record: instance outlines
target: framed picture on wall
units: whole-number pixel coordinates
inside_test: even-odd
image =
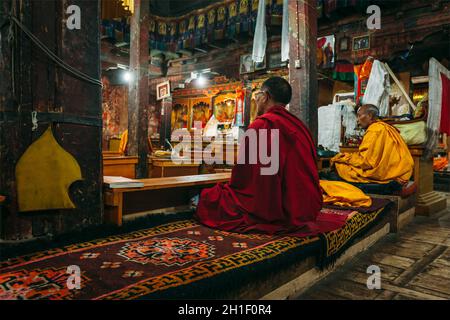
[[[255,65],[252,59],[252,54],[246,54],[240,56],[240,74],[242,74],[251,73],[255,71]]]
[[[370,39],[369,35],[363,35],[365,36],[354,37],[352,43],[353,51],[356,51],[368,49],[370,48]]]
[[[335,35],[329,35],[327,36],[319,37],[317,40],[317,48],[318,46],[317,55],[317,67],[321,69],[329,69],[334,67],[335,57]]]
[[[157,85],[156,92],[157,90],[157,100],[160,100],[167,97],[170,97],[170,83],[168,80]]]
[[[349,43],[350,45],[349,37],[342,37],[339,41],[339,51],[344,52],[349,50]]]

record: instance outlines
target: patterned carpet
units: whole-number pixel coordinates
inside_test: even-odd
[[[154,299],[219,298],[224,291],[235,288],[253,279],[275,271],[289,263],[293,263],[311,255],[320,256],[319,264],[324,264],[334,259],[362,232],[375,223],[383,212],[383,208],[367,213],[361,213],[349,210],[324,209],[322,214],[337,213],[349,216],[346,226],[340,230],[317,236],[300,238],[288,236],[247,235],[225,232],[205,227],[190,219],[165,224],[147,229],[53,249],[6,260],[0,263],[0,299]],[[73,275],[74,270],[81,271],[78,278]],[[76,288],[78,282],[81,288]]]

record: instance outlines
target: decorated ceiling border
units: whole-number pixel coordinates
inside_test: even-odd
[[[236,35],[245,33],[252,34],[255,29],[258,5],[259,0],[226,0],[222,2],[213,4],[205,8],[199,9],[178,17],[162,17],[151,15],[149,28],[150,36],[150,48],[165,51],[171,51],[173,52],[185,49],[192,49],[206,43],[210,43],[217,40],[234,38]],[[129,17],[126,18],[102,21],[102,35],[115,41],[129,43],[129,36],[130,30]],[[267,10],[267,16],[273,20],[276,18],[281,23],[283,0],[266,0]]]
[[[197,48],[205,44],[211,43],[225,39],[235,39],[237,35],[247,34],[252,36],[256,25],[259,0],[224,0],[224,1],[210,5],[205,8],[195,10],[179,17],[163,17],[151,15],[149,29],[150,49],[155,50],[176,52],[180,50]],[[102,20],[102,34],[116,42],[122,42],[129,43],[130,26],[129,17],[117,20]],[[318,16],[328,15],[339,8],[350,6],[361,6],[372,1],[369,0],[347,0],[342,2],[334,0],[317,0]],[[266,0],[266,24],[282,26],[283,0]]]

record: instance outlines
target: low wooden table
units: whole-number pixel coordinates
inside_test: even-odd
[[[174,163],[170,158],[166,158],[150,157],[149,162],[149,172],[148,176],[152,178],[171,177],[182,176],[195,175],[199,175],[199,170],[200,164],[190,163]]]
[[[219,182],[226,182],[230,180],[231,173],[217,173],[213,174],[208,174],[187,176],[141,179],[136,179],[144,183],[144,187],[134,188],[113,189],[105,187],[104,191],[105,213],[105,221],[114,223],[120,226],[123,220],[123,216],[133,214],[159,209],[184,205],[188,205],[191,198],[203,188],[212,186]]]
[[[103,157],[103,176],[121,176],[133,179],[135,178],[135,168],[138,161],[138,156],[115,156],[111,157]]]

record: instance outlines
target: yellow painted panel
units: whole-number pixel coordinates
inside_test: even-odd
[[[50,126],[40,138],[35,141],[25,152],[19,160],[16,169],[16,175],[18,198],[19,212],[53,209],[75,208],[75,206],[69,197],[68,191],[71,184],[75,181],[82,179],[80,167],[75,158],[61,147],[54,137]]]

